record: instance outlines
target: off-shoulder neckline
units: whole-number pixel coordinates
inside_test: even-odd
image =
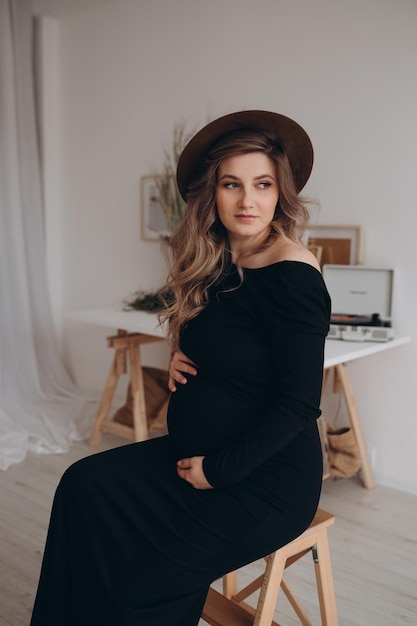
[[[255,268],[251,268],[242,266],[242,270],[245,272],[254,272],[264,270],[266,270],[280,266],[291,265],[297,265],[311,268],[312,270],[316,272],[321,276],[323,275],[318,269],[309,263],[303,261],[291,260],[287,260],[283,259],[285,260],[275,262],[267,265]],[[232,267],[236,267],[237,268],[236,264],[232,263]]]

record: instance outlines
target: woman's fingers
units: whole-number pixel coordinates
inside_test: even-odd
[[[195,363],[190,359],[181,351],[179,349],[173,353],[169,368],[169,381],[168,386],[171,392],[175,392],[177,388],[176,383],[182,384],[183,385],[187,383],[187,377],[183,374],[188,374],[194,377],[197,373],[197,369]]]
[[[205,490],[212,489],[212,487],[205,477],[202,465],[204,456],[197,456],[195,457],[187,458],[177,461],[177,470],[178,476],[190,484],[196,489]]]

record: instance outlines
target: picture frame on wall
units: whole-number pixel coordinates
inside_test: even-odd
[[[314,255],[317,259],[320,265],[321,265],[323,250],[322,246],[311,243],[312,244],[308,244],[308,248]]]
[[[148,241],[159,241],[169,236],[169,231],[166,217],[160,202],[158,190],[155,180],[156,176],[141,176],[141,238]]]
[[[308,228],[304,235],[303,240],[305,244],[314,254],[317,249],[320,255],[316,255],[321,266],[328,264],[343,265],[355,265],[363,263],[363,228],[359,225],[318,225]]]

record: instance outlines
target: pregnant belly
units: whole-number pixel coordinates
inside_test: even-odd
[[[174,445],[180,456],[206,455],[229,444],[238,437],[259,414],[260,408],[255,401],[250,402],[230,390],[225,389],[199,374],[196,378],[190,378],[185,386],[177,385],[177,391],[172,394],[168,410],[168,429]]]

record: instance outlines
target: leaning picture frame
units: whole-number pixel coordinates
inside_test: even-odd
[[[156,182],[156,176],[149,175],[141,177],[141,238],[148,241],[159,241],[168,237],[169,235],[168,223],[159,198],[158,188]]]
[[[355,265],[363,263],[363,227],[359,225],[315,225],[308,228],[305,233],[303,239],[305,245],[315,253],[315,250],[320,250],[320,256],[319,261],[321,266],[326,264],[349,265]]]

